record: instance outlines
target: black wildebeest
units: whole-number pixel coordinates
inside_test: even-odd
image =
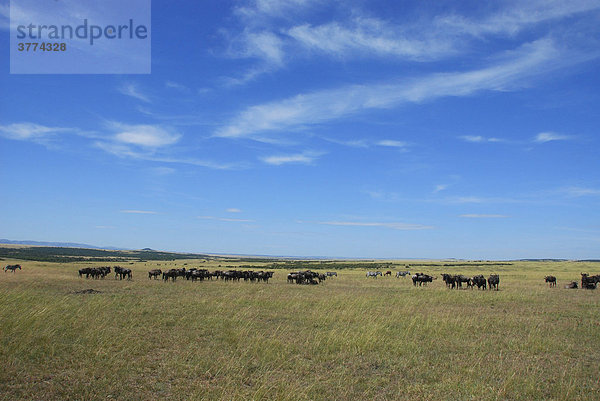
[[[158,279],[158,277],[162,274],[162,270],[160,269],[153,269],[148,272],[148,276],[150,280],[150,278]]]
[[[578,285],[576,281],[573,281],[569,283],[570,284],[565,285],[565,289],[577,289],[578,287]]]
[[[548,283],[549,283],[549,287],[556,287],[557,283],[556,277],[550,275],[545,277],[545,282]]]
[[[390,276],[391,278],[392,272],[393,271],[386,271],[383,276]]]
[[[497,274],[492,274],[488,277],[488,281],[489,289],[491,290],[493,289],[498,290],[499,282],[499,275]]]
[[[19,264],[15,265],[7,265],[4,269],[5,273],[6,272],[9,270],[14,273],[15,273],[15,270],[20,269],[18,270],[22,270],[21,265],[17,265]]]
[[[333,276],[337,277],[338,276],[337,272],[326,272],[326,275],[329,277],[333,277]]]

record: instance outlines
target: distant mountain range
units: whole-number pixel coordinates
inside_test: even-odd
[[[126,248],[115,247],[111,246],[96,246],[87,244],[75,243],[53,242],[36,241],[24,240],[16,240],[0,239],[0,244],[25,245],[39,246],[56,247],[79,248],[95,249],[118,250],[130,250]]]

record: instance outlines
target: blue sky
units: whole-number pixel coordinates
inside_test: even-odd
[[[506,259],[515,258],[597,258],[600,247],[599,73],[600,1],[347,1],[285,0],[152,2],[152,73],[148,75],[9,75],[9,5],[3,0],[0,4],[0,49],[5,56],[0,64],[0,180],[3,190],[0,237],[181,251],[309,256]]]

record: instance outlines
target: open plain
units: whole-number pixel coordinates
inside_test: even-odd
[[[353,261],[328,262],[321,271],[336,271],[339,275],[318,285],[290,285],[285,278],[290,269],[277,269],[269,283],[229,282],[218,280],[195,282],[178,279],[175,283],[148,279],[147,271],[154,268],[195,267],[216,270],[223,260],[191,260],[132,262],[126,265],[133,270],[133,280],[115,280],[114,274],[96,280],[77,277],[79,267],[107,265],[100,262],[55,263],[4,259],[3,264],[20,263],[24,269],[0,274],[0,400],[159,400],[266,399],[291,400],[600,400],[600,290],[564,290],[566,282],[580,280],[580,272],[600,273],[600,262],[452,262],[450,267],[439,261],[388,261],[390,269],[427,272],[439,278],[426,286],[414,287],[410,278],[381,277],[365,278],[365,269],[336,269],[336,263],[348,267]],[[499,291],[470,289],[450,290],[442,282],[440,273],[500,274]],[[550,288],[543,280],[550,273],[558,278],[558,287]],[[319,262],[301,261],[296,263],[318,271]]]

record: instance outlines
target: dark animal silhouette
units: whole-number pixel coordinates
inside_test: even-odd
[[[158,279],[161,274],[162,274],[162,270],[160,269],[153,269],[148,272],[148,276],[150,280],[150,278]]]
[[[548,282],[550,287],[556,287],[557,283],[556,277],[550,275],[545,277],[545,281],[547,284]]]
[[[22,270],[21,266],[17,264],[18,265],[7,265],[4,269],[5,273],[6,272],[9,270],[14,273],[17,269]]]
[[[500,289],[498,288],[499,284],[499,275],[495,274],[493,274],[488,277],[488,285],[490,290],[494,289],[496,290]]]

